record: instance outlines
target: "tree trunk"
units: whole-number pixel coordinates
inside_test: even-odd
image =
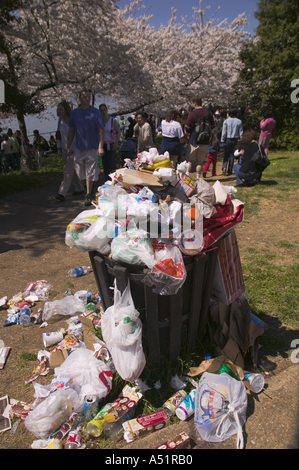
[[[33,164],[32,159],[30,154],[28,137],[27,136],[27,130],[24,116],[22,112],[18,111],[17,116],[19,127],[21,134],[21,169],[25,171],[30,171],[28,170],[33,169]]]

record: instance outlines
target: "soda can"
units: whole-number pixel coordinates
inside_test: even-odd
[[[96,395],[89,395],[84,397],[84,415],[86,419],[86,420],[91,421],[97,414],[99,410],[99,401]]]
[[[189,417],[194,414],[195,408],[195,401],[196,389],[193,389],[189,394],[178,407],[177,406],[176,413],[177,417],[181,420],[185,420]]]
[[[183,400],[187,397],[187,393],[184,390],[180,390],[177,392],[164,403],[163,407],[168,415],[169,416],[175,415],[177,407],[183,402]]]

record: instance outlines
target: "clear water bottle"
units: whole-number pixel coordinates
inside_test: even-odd
[[[128,411],[123,417],[119,419],[115,422],[109,423],[105,421],[103,422],[102,427],[103,433],[105,437],[105,438],[110,439],[117,435],[119,433],[123,430],[122,424],[126,421],[132,419],[133,415],[133,410]]]
[[[83,267],[79,267],[69,270],[68,272],[68,276],[71,277],[79,277],[87,274],[90,269],[91,269],[90,266],[81,266]]]
[[[19,317],[19,323],[23,326],[28,326],[30,322],[31,319],[30,318],[31,312],[29,308],[30,307],[25,307],[21,309]]]

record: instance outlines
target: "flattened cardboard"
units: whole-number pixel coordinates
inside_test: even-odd
[[[118,170],[116,172],[117,175],[122,175],[123,180],[122,182],[123,186],[127,186],[136,185],[146,186],[163,187],[163,183],[161,183],[159,177],[151,172],[144,171],[132,170],[125,168]]]

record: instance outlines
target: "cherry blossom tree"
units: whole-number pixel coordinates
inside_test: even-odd
[[[205,100],[216,100],[224,103],[230,100],[232,86],[237,77],[238,67],[238,55],[246,23],[245,15],[240,15],[230,24],[226,21],[216,24],[213,20],[204,22],[204,10],[200,7],[194,9],[193,19],[182,18],[178,24],[174,8],[168,24],[157,29],[148,24],[151,16],[140,14],[141,0],[131,1],[124,9],[118,8],[116,0],[21,0],[21,5],[14,14],[18,21],[5,25],[3,33],[8,49],[0,52],[0,70],[9,64],[10,76],[6,76],[7,83],[13,88],[15,96],[21,96],[23,100],[15,100],[9,111],[17,115],[22,135],[27,140],[24,116],[32,104],[40,110],[48,105],[56,105],[61,98],[75,97],[82,86],[89,88],[98,96],[112,96],[117,106],[114,114],[124,114],[143,108],[153,112],[171,106],[183,106],[193,94],[199,94]],[[25,148],[25,160],[29,158]]]

